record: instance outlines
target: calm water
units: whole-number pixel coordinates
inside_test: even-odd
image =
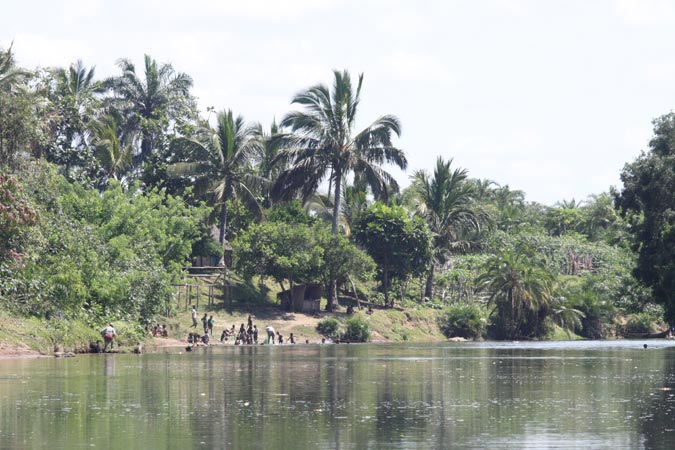
[[[645,351],[642,341],[517,344],[409,344],[315,345],[201,348],[191,353],[163,353],[138,355],[85,355],[70,359],[0,360],[0,448],[101,449],[294,449],[523,448],[675,448],[675,342],[650,340]]]

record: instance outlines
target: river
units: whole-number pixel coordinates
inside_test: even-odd
[[[190,353],[176,349],[140,355],[127,354],[79,355],[74,358],[0,359],[0,448],[5,449],[276,449],[500,449],[595,448],[666,449],[675,446],[675,341],[654,340],[646,341],[594,341],[519,343],[366,344],[202,347]]]

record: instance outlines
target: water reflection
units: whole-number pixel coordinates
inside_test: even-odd
[[[675,349],[670,341],[651,341],[648,351],[639,342],[503,344],[365,345],[320,346],[316,345],[201,348],[191,353],[80,356],[73,359],[5,360],[0,365],[0,448],[209,448],[329,448],[346,449],[377,448],[559,448],[580,447],[603,448],[668,448],[675,434]]]

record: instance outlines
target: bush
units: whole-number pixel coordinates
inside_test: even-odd
[[[371,329],[368,323],[362,316],[357,315],[348,319],[346,323],[346,328],[341,337],[342,340],[354,342],[366,342],[370,339]]]
[[[651,314],[645,312],[643,313],[639,313],[631,316],[625,326],[625,333],[630,334],[635,334],[656,333],[658,330],[657,324],[660,322],[659,318]]]
[[[338,335],[339,327],[339,323],[336,319],[332,318],[328,318],[319,322],[316,327],[317,332],[323,336],[330,338],[336,338]]]
[[[453,305],[447,308],[444,313],[439,319],[439,325],[443,333],[447,338],[456,337],[463,337],[469,339],[476,339],[484,336],[486,329],[486,322],[481,311],[480,307],[474,304],[462,304],[458,305]]]

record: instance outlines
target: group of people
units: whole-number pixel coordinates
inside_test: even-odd
[[[280,333],[275,331],[273,327],[267,326],[265,329],[267,337],[263,342],[259,342],[259,331],[257,325],[253,324],[253,319],[250,314],[247,320],[247,324],[242,323],[238,330],[234,324],[229,328],[225,328],[222,332],[220,338],[221,344],[234,338],[234,345],[256,345],[260,343],[271,344],[284,344],[284,336]],[[201,320],[203,327],[203,335],[196,332],[189,333],[187,339],[190,351],[192,346],[199,344],[208,345],[213,335],[214,321],[213,317],[205,313]],[[192,328],[198,327],[198,315],[195,307],[193,306],[191,314],[192,322]],[[286,343],[295,344],[296,340],[294,335],[291,332]]]
[[[153,337],[168,337],[168,329],[166,325],[162,324],[157,324],[152,328],[151,333]]]

